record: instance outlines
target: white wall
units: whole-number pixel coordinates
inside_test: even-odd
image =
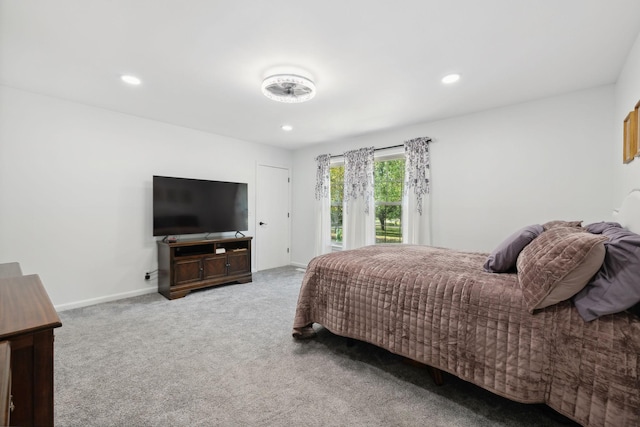
[[[256,163],[291,167],[291,151],[251,143],[135,117],[0,86],[0,262],[20,261],[24,274],[39,274],[54,304],[60,309],[157,290],[156,274],[151,281],[144,281],[144,272],[156,269],[156,240],[152,235],[152,174],[249,183],[249,235],[254,235]]]
[[[615,112],[614,121],[615,125],[614,142],[614,156],[612,160],[614,165],[614,180],[613,191],[616,208],[620,204],[625,195],[632,189],[640,188],[640,157],[627,164],[623,164],[622,160],[623,132],[623,121],[628,114],[640,99],[640,34],[639,34],[629,54],[616,84],[615,97]]]
[[[489,251],[512,231],[524,225],[555,219],[581,219],[588,222],[606,219],[628,189],[639,186],[640,159],[622,167],[621,161],[621,110],[631,108],[640,97],[640,45],[637,41],[617,86],[607,86],[465,116],[310,147],[293,152],[121,114],[0,86],[0,262],[20,261],[25,274],[38,273],[58,309],[156,290],[156,280],[144,281],[144,271],[156,269],[156,250],[151,228],[151,175],[156,174],[249,182],[251,236],[254,232],[256,163],[292,167],[292,264],[305,265],[313,255],[313,199],[316,155],[324,153],[339,154],[354,147],[395,145],[417,136],[432,136],[432,159],[433,243],[439,246],[478,251]]]
[[[346,150],[368,146],[382,147],[399,144],[408,139],[426,135],[433,139],[431,146],[432,208],[433,245],[458,249],[488,252],[505,237],[522,226],[557,219],[596,221],[609,218],[612,206],[611,189],[613,181],[610,161],[612,149],[614,86],[606,86],[436,122],[416,125],[392,131],[338,141],[299,150],[294,153],[293,181],[292,263],[305,266],[313,255],[313,218],[315,171],[315,156],[322,153],[341,154]]]

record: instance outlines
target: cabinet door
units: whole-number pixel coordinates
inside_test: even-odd
[[[226,254],[221,254],[219,255],[214,255],[205,257],[202,259],[203,267],[203,280],[220,277],[227,276],[227,259]]]
[[[201,262],[199,258],[193,259],[179,260],[174,263],[174,285],[179,285],[199,281],[201,280]]]
[[[236,252],[232,252],[228,253],[229,275],[244,273],[250,272],[250,265],[248,251],[240,251]]]

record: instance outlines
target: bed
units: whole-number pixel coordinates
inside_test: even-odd
[[[640,426],[640,321],[630,301],[640,296],[640,205],[640,191],[634,190],[624,201],[613,222],[604,222],[582,227],[580,222],[554,221],[536,226],[536,234],[518,242],[516,253],[508,253],[512,264],[506,272],[495,272],[486,266],[505,250],[499,247],[492,254],[463,252],[442,248],[412,245],[377,245],[315,257],[308,265],[300,291],[293,326],[293,337],[300,339],[314,337],[314,322],[338,335],[371,343],[397,354],[457,376],[499,395],[523,403],[542,403],[585,426]],[[614,295],[621,292],[600,281],[611,279],[610,256],[615,254],[612,235],[622,235],[634,245],[631,250],[639,259],[626,274],[631,278],[623,298],[630,306],[611,314],[611,307],[598,307],[600,295]],[[585,302],[595,298],[597,307],[585,307]]]

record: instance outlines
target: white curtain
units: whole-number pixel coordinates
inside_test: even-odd
[[[316,256],[331,252],[331,218],[330,183],[330,154],[316,156],[317,168],[315,194],[315,240],[314,255]]]
[[[403,243],[426,245],[431,245],[431,215],[429,194],[430,190],[430,167],[429,144],[432,140],[427,137],[420,137],[405,142],[405,191],[403,199],[402,219],[403,229]]]
[[[375,211],[373,190],[374,148],[369,147],[350,151],[344,153],[345,166],[344,175],[343,218],[343,249],[352,249],[375,244]]]

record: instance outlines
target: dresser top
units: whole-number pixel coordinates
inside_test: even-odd
[[[62,324],[40,280],[39,275],[32,275],[0,278],[0,341],[24,334],[60,327]]]

